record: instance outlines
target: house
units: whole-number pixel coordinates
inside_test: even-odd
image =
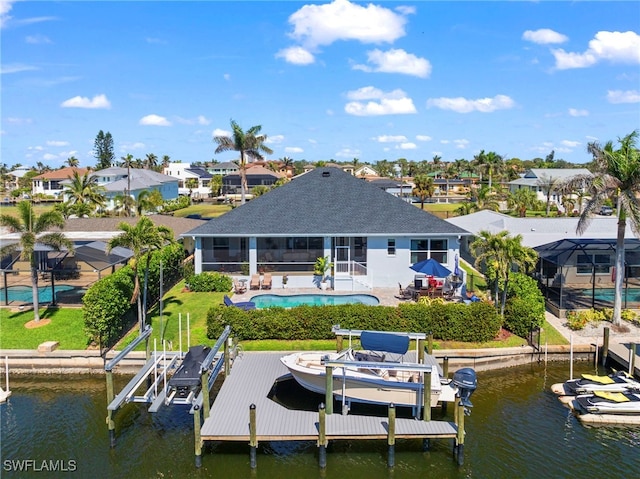
[[[86,168],[68,167],[46,172],[32,178],[32,195],[43,194],[49,196],[53,196],[57,197],[61,195],[65,186],[65,181],[67,185],[73,178],[75,173],[82,177],[90,170]]]
[[[20,187],[19,180],[23,178],[28,172],[33,171],[33,168],[24,166],[18,166],[8,173],[8,177],[10,178],[8,182],[5,186],[9,191],[16,189]]]
[[[470,233],[385,192],[381,189],[337,168],[318,167],[263,195],[185,234],[195,240],[195,272],[218,271],[245,276],[262,271],[273,272],[274,287],[278,286],[282,276],[286,274],[291,287],[314,287],[313,269],[317,258],[328,257],[333,264],[332,285],[335,290],[365,290],[375,287],[397,287],[399,283],[407,284],[415,278],[410,265],[427,258],[433,258],[453,271],[461,238]]]
[[[367,165],[363,165],[355,170],[354,175],[357,177],[370,179],[368,178],[379,178],[379,176],[376,170],[374,170],[371,166]]]
[[[347,164],[341,165],[336,163],[330,162],[326,162],[323,167],[337,168],[352,175],[355,175],[355,167],[351,164]],[[307,164],[303,166],[304,173],[314,170],[316,166],[312,164]]]
[[[178,179],[178,194],[181,196],[188,196],[196,198],[208,198],[211,194],[211,182],[212,174],[203,167],[195,166],[191,166],[190,163],[177,163],[171,163],[163,169],[163,174],[173,177]]]
[[[509,190],[512,193],[519,189],[526,188],[535,192],[539,201],[547,202],[547,193],[545,190],[545,185],[551,185],[550,198],[551,203],[556,210],[564,211],[564,207],[562,203],[562,194],[559,190],[562,183],[578,175],[592,175],[588,169],[584,168],[554,169],[548,168],[546,169],[529,169],[521,178],[508,182]]]
[[[245,193],[250,193],[252,188],[256,186],[264,186],[271,187],[281,178],[285,176],[280,173],[272,171],[262,166],[248,164],[246,171],[247,185],[248,189]],[[222,195],[237,195],[241,194],[241,179],[239,171],[228,175],[223,178]]]
[[[104,194],[107,200],[106,210],[115,208],[118,197],[129,193],[133,198],[137,199],[139,194],[143,191],[151,191],[156,190],[160,192],[164,201],[178,198],[178,187],[179,179],[147,169],[117,167],[106,168],[93,173],[97,178],[98,184],[104,188]]]
[[[233,162],[223,162],[221,163],[217,163],[207,167],[207,170],[210,174],[215,175],[225,176],[230,174],[234,174],[238,172],[239,168],[237,164]]]
[[[536,249],[540,259],[535,275],[547,300],[547,305],[558,317],[563,317],[568,309],[577,309],[596,306],[611,307],[615,275],[616,238],[618,217],[595,216],[582,236],[576,233],[579,217],[517,218],[487,210],[483,210],[472,214],[447,219],[447,221],[476,235],[483,230],[495,234],[506,229],[511,235],[522,235],[522,245]],[[629,293],[624,295],[628,307],[640,308],[640,240],[633,233],[631,226],[627,221],[625,233],[625,290]],[[473,264],[469,248],[472,237],[464,237],[461,246],[461,256]],[[605,299],[595,302],[598,296]]]

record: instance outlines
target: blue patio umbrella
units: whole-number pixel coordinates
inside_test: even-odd
[[[450,270],[437,261],[431,258],[413,264],[410,268],[419,273],[440,278],[444,278],[452,274]]]

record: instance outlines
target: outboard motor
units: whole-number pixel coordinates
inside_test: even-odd
[[[477,379],[475,371],[471,368],[463,368],[456,371],[453,376],[452,382],[458,389],[458,394],[461,399],[461,404],[466,408],[474,407],[470,401],[471,396],[477,387]],[[469,413],[465,410],[467,414]]]

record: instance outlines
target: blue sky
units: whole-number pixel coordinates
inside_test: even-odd
[[[270,159],[361,161],[430,160],[436,154],[446,161],[470,159],[482,149],[510,158],[531,159],[555,152],[555,158],[578,163],[589,161],[587,142],[615,140],[640,127],[640,4],[636,2],[449,2],[405,1],[362,3],[337,0],[330,2],[221,2],[215,1],[65,2],[0,1],[1,27],[1,163],[31,165],[41,162],[57,168],[72,154],[85,166],[94,166],[93,145],[99,129],[113,134],[116,158],[129,154],[142,159],[149,153],[185,162],[235,159],[234,153],[215,155],[211,136],[229,134],[231,118],[245,129],[260,124],[274,152]]]

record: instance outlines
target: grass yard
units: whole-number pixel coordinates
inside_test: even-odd
[[[200,203],[198,204],[193,204],[186,208],[181,209],[174,212],[174,216],[179,217],[185,217],[191,215],[199,215],[203,218],[213,218],[218,217],[231,210],[231,206],[226,204],[218,204]]]
[[[25,328],[25,324],[33,319],[33,311],[11,313],[7,310],[0,310],[0,349],[37,349],[38,345],[46,341],[59,341],[59,349],[72,350],[82,350],[87,348],[88,341],[84,331],[84,324],[81,308],[49,308],[41,310],[41,320],[49,319],[50,323],[46,325],[30,329]]]

